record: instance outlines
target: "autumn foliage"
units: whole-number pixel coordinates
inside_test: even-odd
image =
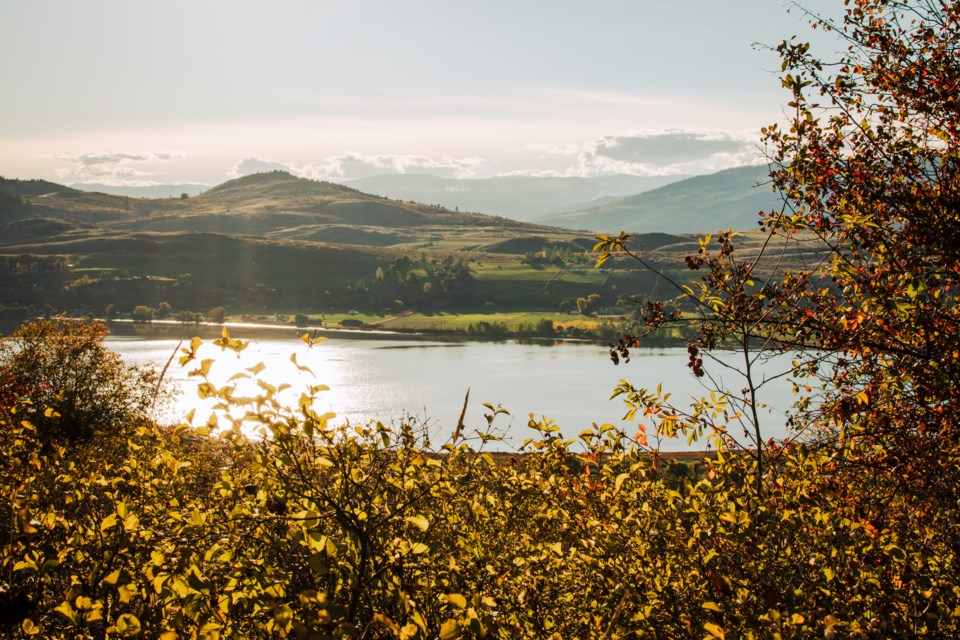
[[[549,420],[529,416],[530,437],[514,456],[489,454],[502,410],[488,405],[487,425],[458,429],[448,442],[433,447],[416,425],[342,425],[322,411],[324,386],[306,388],[297,406],[286,406],[260,366],[239,374],[256,382],[257,394],[240,394],[235,380],[217,387],[208,374],[222,363],[197,359],[198,339],[177,355],[198,380],[198,392],[217,401],[221,432],[202,425],[157,426],[139,411],[155,380],[117,375],[116,363],[104,356],[100,327],[74,328],[83,339],[59,369],[32,370],[31,356],[71,344],[44,323],[21,333],[33,346],[2,350],[0,398],[0,634],[11,637],[299,638],[940,638],[960,635],[960,447],[958,427],[960,241],[959,115],[960,7],[955,2],[860,0],[848,2],[843,24],[814,23],[837,33],[847,48],[837,61],[820,58],[800,41],[780,44],[791,123],[766,129],[773,181],[785,204],[760,220],[769,240],[759,254],[743,255],[731,231],[706,240],[687,263],[704,277],[670,304],[650,303],[649,323],[686,322],[692,375],[711,381],[720,349],[739,353],[742,380],[684,407],[664,389],[638,389],[625,380],[615,391],[638,430],[597,424],[572,438]],[[798,392],[787,441],[763,438],[770,414],[762,410],[765,385],[755,365],[767,357],[780,357]],[[97,424],[95,409],[65,430],[67,399],[83,391],[89,408],[124,397],[135,411]],[[657,451],[666,438],[682,438],[711,452],[695,465],[673,463]],[[72,378],[65,369],[88,362],[88,355],[113,374],[91,391],[68,384],[96,376],[96,367]],[[599,238],[600,259],[642,257],[623,236]],[[612,347],[615,360],[623,362],[644,337],[629,336]],[[217,343],[228,357],[246,344],[226,334]],[[808,257],[802,266],[781,260],[787,254]]]

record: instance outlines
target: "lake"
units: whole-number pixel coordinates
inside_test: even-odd
[[[307,384],[325,384],[331,388],[320,394],[317,412],[333,411],[339,422],[364,423],[373,419],[395,424],[411,416],[426,423],[434,445],[444,442],[457,424],[467,390],[471,390],[465,421],[468,431],[485,425],[483,402],[502,406],[512,415],[499,417],[494,425],[504,432],[507,447],[519,444],[535,433],[527,427],[529,413],[553,419],[569,438],[593,424],[612,423],[634,434],[637,424],[622,422],[626,408],[620,399],[608,399],[622,377],[638,387],[655,388],[660,382],[676,401],[710,393],[687,369],[687,353],[683,348],[636,349],[630,363],[614,366],[604,345],[577,343],[479,342],[400,338],[382,334],[375,336],[343,333],[308,349],[291,328],[279,333],[259,334],[239,358],[230,351],[224,352],[205,341],[199,358],[215,358],[210,377],[215,384],[223,384],[232,374],[262,362],[266,367],[259,377],[275,386],[285,381],[293,386],[284,399],[294,405]],[[130,363],[162,368],[176,350],[181,337],[112,334],[106,344]],[[196,408],[194,424],[203,424],[210,414],[209,404],[197,398],[196,388],[199,378],[187,375],[198,363],[180,367],[174,359],[166,374],[182,391],[163,419],[175,422]],[[793,401],[787,382],[780,380],[769,389],[764,401],[780,410],[769,413],[764,437],[785,437],[783,410]],[[664,441],[660,447],[665,450],[703,449],[704,444],[688,446],[685,439]],[[313,376],[300,372],[290,360],[294,354],[299,365],[311,368]],[[725,381],[734,389],[742,388],[742,382],[727,374]],[[243,327],[231,328],[233,338],[247,339]],[[763,370],[775,371],[768,363]]]

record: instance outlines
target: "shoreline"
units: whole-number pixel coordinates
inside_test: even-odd
[[[223,328],[227,328],[233,337],[247,338],[253,336],[275,337],[282,332],[292,333],[292,338],[296,338],[305,333],[317,336],[364,340],[388,338],[392,339],[485,342],[528,341],[542,343],[606,344],[608,340],[581,338],[553,337],[511,333],[494,337],[475,335],[453,330],[419,329],[385,329],[373,326],[368,328],[362,327],[353,328],[322,325],[297,326],[293,324],[279,324],[228,321],[223,323],[217,323],[205,321],[188,323],[175,320],[157,320],[142,322],[126,319],[108,320],[96,317],[95,321],[102,322],[111,330],[111,334],[142,338],[155,337],[167,337],[173,334],[189,337],[196,335],[203,337],[219,337]],[[124,328],[122,332],[113,331],[117,328]],[[234,334],[235,329],[245,332]]]

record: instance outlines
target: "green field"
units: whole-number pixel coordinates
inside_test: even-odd
[[[475,327],[483,323],[502,325],[510,332],[518,332],[522,325],[536,325],[544,319],[552,321],[555,327],[560,326],[568,328],[573,327],[583,330],[593,330],[605,323],[616,322],[616,319],[564,314],[559,312],[539,311],[518,311],[514,312],[473,313],[438,312],[426,314],[422,313],[414,313],[407,315],[358,313],[353,315],[345,313],[315,314],[307,314],[310,326],[318,326],[322,324],[332,327],[339,327],[342,320],[357,320],[363,322],[365,326],[397,330],[419,330],[449,332],[466,332],[471,325]],[[241,315],[227,317],[231,321],[241,321]]]

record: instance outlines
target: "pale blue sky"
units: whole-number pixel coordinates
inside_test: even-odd
[[[793,34],[814,38],[799,12],[780,0],[482,0],[297,0],[253,1],[5,0],[0,6],[2,77],[0,84],[0,174],[12,177],[41,177],[68,183],[90,181],[118,183],[220,182],[240,169],[284,165],[311,177],[345,178],[401,171],[473,178],[515,172],[584,175],[617,171],[634,173],[703,172],[750,161],[759,127],[780,119],[785,96],[776,78],[777,58],[752,43],[773,44]],[[843,0],[817,0],[803,3],[815,11],[839,14]]]

